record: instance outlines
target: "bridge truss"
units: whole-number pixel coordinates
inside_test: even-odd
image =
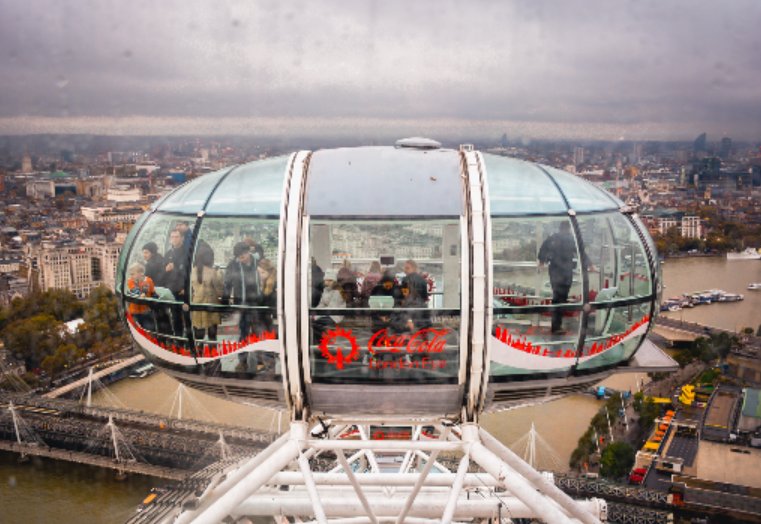
[[[310,432],[304,422],[292,423],[289,431],[259,454],[238,464],[235,468],[218,474],[192,504],[184,504],[171,521],[179,524],[228,522],[266,516],[276,517],[278,522],[359,523],[483,522],[492,519],[498,522],[503,519],[534,518],[553,523],[571,522],[596,523],[607,520],[607,505],[602,499],[573,500],[555,485],[551,476],[541,474],[476,424],[454,424],[444,420],[424,426],[413,421],[389,426],[379,421],[344,420],[322,423]]]

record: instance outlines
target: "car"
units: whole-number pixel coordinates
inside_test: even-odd
[[[632,473],[629,477],[629,482],[632,484],[636,484],[638,485],[643,483],[644,477],[641,475],[637,475],[639,474]]]

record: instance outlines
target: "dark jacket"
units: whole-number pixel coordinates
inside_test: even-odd
[[[174,295],[176,299],[180,299],[184,295],[188,272],[188,254],[183,245],[178,248],[172,248],[166,253],[165,260],[166,264],[172,263],[174,267],[172,271],[166,272],[164,278],[164,284]]]
[[[570,233],[565,233],[557,232],[548,237],[541,246],[538,256],[540,262],[549,264],[549,273],[553,287],[556,283],[570,285],[572,281],[574,268],[575,268],[576,245],[574,240]]]
[[[407,275],[404,280],[409,285],[411,294],[415,296],[424,303],[427,303],[429,298],[428,291],[428,282],[420,273],[414,272]]]
[[[228,301],[231,297],[234,304],[242,305],[260,305],[261,299],[260,283],[258,273],[256,269],[257,261],[254,256],[250,265],[244,264],[235,259],[231,260],[227,266],[224,279],[224,290],[223,301]]]
[[[151,278],[155,286],[165,287],[165,267],[167,263],[162,255],[158,253],[153,253],[145,265],[145,276]]]

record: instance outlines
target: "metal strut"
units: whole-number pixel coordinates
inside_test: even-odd
[[[234,521],[246,517],[266,516],[323,523],[357,522],[459,522],[495,518],[503,511],[513,518],[535,518],[546,522],[595,524],[605,520],[607,505],[600,499],[574,501],[544,476],[474,423],[455,425],[445,421],[434,424],[436,438],[411,426],[408,439],[369,439],[368,434],[379,435],[382,431],[356,431],[362,424],[344,420],[331,426],[323,439],[309,433],[306,422],[291,422],[291,430],[258,455],[220,473],[194,504],[183,506],[192,508],[175,514],[177,524]],[[347,458],[346,450],[356,451]],[[435,467],[440,473],[431,475]]]

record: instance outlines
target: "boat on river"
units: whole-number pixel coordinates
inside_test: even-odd
[[[758,249],[749,247],[743,251],[739,252],[727,252],[727,260],[761,260],[761,253]]]
[[[748,284],[747,289],[750,290],[761,290],[761,282],[755,282]]]
[[[129,374],[129,378],[144,378],[154,373],[156,370],[155,366],[151,363],[147,363],[138,367],[133,371]]]
[[[719,302],[735,302],[744,300],[744,295],[736,293],[732,293],[719,289],[711,289],[683,295],[690,305],[680,304],[681,307],[692,307],[696,305],[706,305]],[[668,300],[672,301],[675,299],[670,299]]]

